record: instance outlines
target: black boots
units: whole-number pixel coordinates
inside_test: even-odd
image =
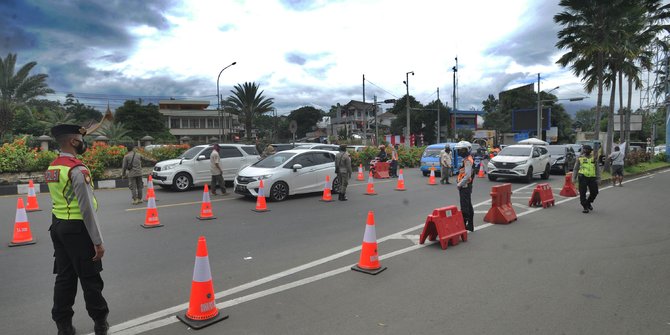
[[[338,200],[343,201],[347,201],[348,199],[344,193],[340,193],[338,196]]]
[[[71,322],[66,322],[57,323],[58,335],[76,335],[76,331]]]
[[[105,320],[98,320],[100,321],[95,321],[94,330],[95,335],[107,335],[108,333],[109,325],[107,321]]]

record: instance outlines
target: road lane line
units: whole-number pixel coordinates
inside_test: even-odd
[[[172,207],[188,205],[200,204],[203,202],[201,201],[194,201],[192,202],[186,202],[170,204],[156,206],[156,208],[161,208]],[[225,199],[217,199],[211,200],[212,203],[216,202],[229,201],[239,199],[237,198],[229,198]],[[124,210],[127,212],[132,211],[146,210],[146,208],[144,207],[138,207],[134,208],[130,208]]]
[[[305,270],[315,267],[361,250],[361,246],[357,246],[323,258],[262,278],[246,283],[230,289],[215,293],[215,296],[222,297],[234,294],[296,273]],[[189,307],[187,302],[179,305],[168,308],[130,320],[124,322],[110,327],[110,332],[117,332],[151,322],[153,320],[162,318],[169,315],[174,314]],[[397,239],[398,237],[423,227],[425,222],[381,238],[376,241],[379,243],[393,239]],[[473,205],[473,208],[488,204],[492,201],[489,199]],[[475,230],[482,229],[491,226],[491,224],[483,224],[475,227]],[[536,185],[533,183],[520,188],[515,191],[530,187]],[[218,201],[233,200],[231,199],[215,199]]]

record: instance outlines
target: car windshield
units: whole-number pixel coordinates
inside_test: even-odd
[[[423,157],[439,157],[440,153],[441,153],[441,149],[426,149],[424,152]]]
[[[295,149],[309,149],[313,147],[313,145],[308,144],[306,145],[300,145],[295,147]]]
[[[177,158],[189,160],[195,158],[198,153],[204,148],[201,147],[193,147],[183,153],[179,156]]]
[[[550,146],[549,145],[548,150],[551,155],[564,155],[565,153],[565,148],[562,146]]]
[[[279,166],[283,164],[296,154],[290,153],[280,152],[269,156],[259,161],[251,166],[262,168],[274,168]]]
[[[530,147],[506,147],[497,155],[500,156],[515,156],[526,157],[530,155],[531,149]]]

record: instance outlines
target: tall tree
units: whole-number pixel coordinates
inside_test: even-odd
[[[304,106],[292,111],[287,118],[290,120],[295,120],[298,126],[297,128],[296,137],[299,138],[305,137],[307,132],[312,131],[318,122],[321,121],[325,113],[321,110],[310,106]]]
[[[0,59],[0,139],[4,138],[4,134],[10,130],[16,109],[35,97],[42,96],[55,92],[49,88],[46,81],[49,75],[43,74],[30,75],[30,71],[35,67],[37,63],[33,61],[22,66],[19,70],[15,72],[17,55],[9,53],[4,60]]]
[[[246,82],[243,84],[237,84],[231,92],[233,94],[222,101],[222,105],[226,110],[239,116],[244,124],[245,128],[245,135],[248,142],[251,142],[251,132],[253,128],[253,123],[255,116],[272,111],[273,98],[267,98],[263,95],[264,91],[259,91],[259,86],[254,82]]]
[[[392,121],[391,128],[392,134],[400,134],[404,135],[403,130],[407,125],[406,113],[407,97],[406,95],[396,100],[389,112],[397,115],[396,119]],[[423,109],[425,107],[411,95],[409,96],[410,112],[410,134],[418,134],[422,132],[422,128],[421,119],[419,110]]]
[[[108,138],[111,144],[113,145],[125,143],[132,143],[133,139],[129,135],[131,131],[125,128],[124,124],[118,121],[106,124],[92,135],[102,135]]]
[[[71,114],[76,121],[81,123],[89,121],[93,121],[97,122],[102,119],[103,114],[91,106],[89,106],[79,102],[79,100],[75,98],[73,94],[67,94],[65,103],[63,105],[67,112]]]
[[[129,130],[128,136],[136,140],[146,135],[149,135],[160,140],[173,140],[174,138],[166,127],[164,117],[159,111],[157,106],[152,104],[142,105],[134,100],[126,100],[122,106],[116,109],[115,114],[115,121],[123,124],[125,129]]]

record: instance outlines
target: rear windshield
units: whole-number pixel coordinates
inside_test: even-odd
[[[247,153],[249,155],[259,155],[259,154],[255,146],[245,146],[241,147],[243,151]]]
[[[296,154],[292,153],[285,153],[281,152],[269,156],[259,161],[251,166],[262,168],[274,168],[282,165],[288,160]]]
[[[497,155],[500,156],[515,156],[526,157],[530,155],[531,149],[530,147],[506,147]]]
[[[423,157],[439,157],[440,153],[441,153],[442,149],[426,149],[424,152]]]

